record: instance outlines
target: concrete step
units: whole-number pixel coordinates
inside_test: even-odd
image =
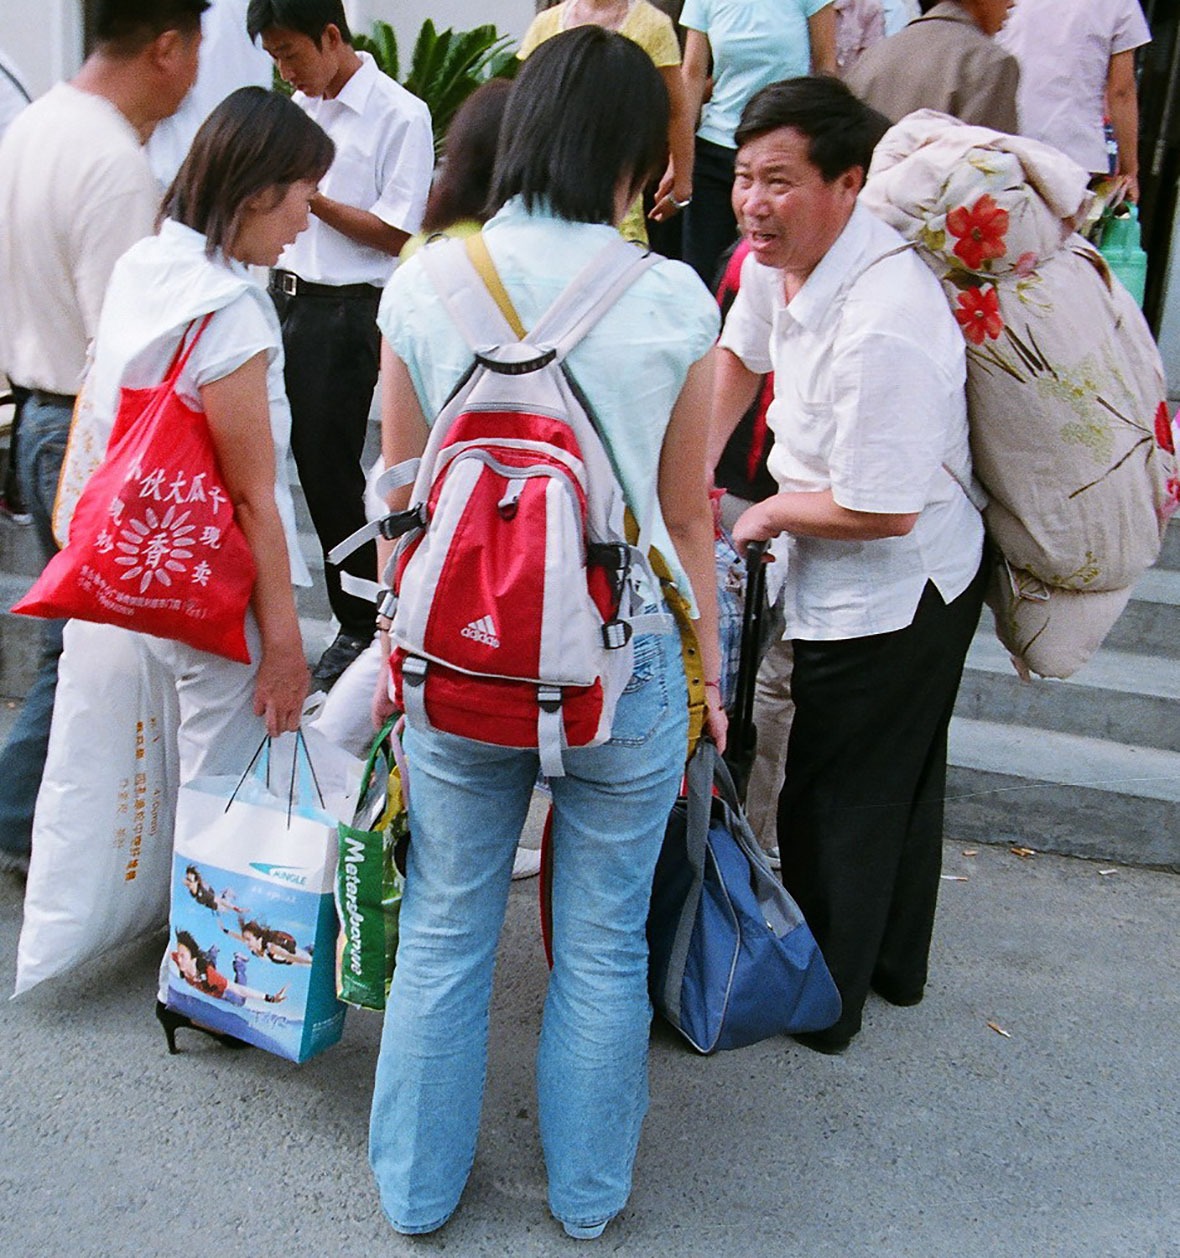
[[[41,621],[34,618],[14,614],[8,610],[31,586],[33,577],[0,572],[0,698],[23,698],[33,682],[39,664]]]
[[[1041,850],[1122,863],[1180,869],[1180,752],[956,717],[951,726],[945,833],[956,841],[1015,844]]]
[[[1156,567],[1145,572],[1136,586],[1130,602],[1106,639],[1103,648],[1156,656],[1172,660],[1180,659],[1180,571]]]
[[[34,576],[38,574],[43,564],[41,549],[34,529],[30,523],[21,524],[6,515],[0,514],[0,572],[21,575]]]
[[[1180,668],[1173,659],[1103,648],[1069,680],[1038,679],[1023,683],[1011,666],[1008,653],[985,623],[971,645],[955,711],[960,718],[1048,730],[1180,752]]]
[[[1180,570],[1180,514],[1172,518],[1165,532],[1160,555],[1155,567],[1173,570]]]

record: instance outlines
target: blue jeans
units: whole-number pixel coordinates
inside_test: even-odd
[[[678,636],[639,637],[634,674],[618,706],[610,743],[564,753],[567,776],[551,779],[554,808],[552,897],[554,966],[549,982],[537,1059],[538,1108],[551,1211],[561,1222],[586,1228],[611,1217],[625,1205],[647,1101],[647,1054],[651,1013],[647,985],[648,957],[645,928],[654,867],[683,770],[687,731],[687,700]],[[442,1225],[456,1208],[474,1160],[487,1057],[488,1017],[495,954],[506,906],[513,856],[539,768],[536,752],[498,748],[443,734],[411,731],[405,741],[411,770],[409,866],[400,922],[400,941],[377,1069],[370,1130],[370,1158],[388,1218],[402,1234],[430,1232]]]
[[[7,852],[28,853],[31,847],[32,820],[48,746],[64,621],[44,621],[43,626],[40,668],[0,757],[0,848]],[[52,530],[52,513],[72,415],[70,407],[41,403],[31,396],[22,407],[17,468],[18,484],[46,561],[57,551]]]

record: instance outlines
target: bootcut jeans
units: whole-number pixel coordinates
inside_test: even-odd
[[[677,634],[637,638],[635,671],[619,703],[609,743],[564,752],[565,776],[550,780],[554,805],[552,906],[554,964],[546,996],[537,1061],[538,1114],[552,1215],[572,1229],[594,1229],[624,1207],[648,1098],[647,1059],[651,1013],[645,928],[654,867],[684,767],[687,730],[686,687]],[[441,733],[410,730],[404,742],[410,769],[411,834],[397,961],[385,1019],[371,1115],[370,1156],[385,1212],[396,1230],[407,1235],[437,1230],[454,1212],[473,1164],[486,1068],[489,1010],[495,952],[506,908],[514,852],[540,766],[536,752],[496,747]]]

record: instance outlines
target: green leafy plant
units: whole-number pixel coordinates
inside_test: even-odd
[[[380,20],[373,24],[371,36],[354,36],[354,47],[371,54],[379,68],[425,102],[430,109],[436,155],[440,152],[447,128],[456,110],[478,86],[492,77],[512,77],[518,65],[510,37],[499,33],[494,25],[482,25],[466,31],[437,30],[432,20],[427,19],[419,30],[406,77],[401,80],[399,53],[396,36],[389,23]]]

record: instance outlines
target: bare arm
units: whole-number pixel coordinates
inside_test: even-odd
[[[397,256],[409,237],[409,233],[388,224],[371,212],[329,198],[318,192],[312,196],[309,205],[310,211],[322,221],[354,242]]]
[[[694,160],[694,133],[695,115],[688,112],[683,78],[680,66],[667,66],[660,69],[668,93],[670,110],[668,128],[669,166],[658,187],[655,202],[650,217],[658,221],[671,217],[680,208],[672,204],[672,200],[683,202],[691,198]]]
[[[1138,166],[1138,134],[1139,126],[1137,92],[1134,74],[1134,51],[1129,50],[1113,54],[1110,61],[1107,83],[1107,105],[1118,149],[1118,174],[1128,180],[1127,198],[1135,203],[1139,200]]]
[[[384,338],[381,345],[382,455],[384,467],[389,468],[423,454],[429,434],[429,426],[423,413],[408,369]],[[379,728],[395,710],[388,694],[387,674],[383,668],[373,700],[372,712],[375,728]],[[413,487],[407,486],[390,493],[387,504],[392,512],[408,507]],[[393,550],[394,542],[379,538],[377,542],[378,556],[378,580],[380,580]],[[390,644],[387,624],[381,622],[380,637],[383,655],[388,658]]]
[[[836,74],[836,17],[834,4],[829,4],[808,18],[808,26],[810,45],[810,73],[815,74]]]
[[[904,536],[912,530],[918,518],[918,513],[894,514],[862,512],[843,507],[835,502],[830,489],[820,492],[796,492],[780,493],[752,506],[740,517],[734,530],[734,540],[742,554],[748,542],[773,538],[784,532],[799,536],[848,541],[861,541]]]
[[[681,67],[685,111],[691,128],[695,131],[704,98],[706,84],[710,68],[711,50],[707,36],[701,31],[688,28]]]
[[[712,361],[708,354],[692,365],[673,410],[661,452],[658,487],[660,507],[678,556],[691,583],[698,611],[697,629],[705,681],[718,681],[721,667],[716,592],[713,513],[709,499],[710,473],[706,456],[710,409]],[[719,748],[724,751],[726,720],[716,686],[707,687],[707,728]]]
[[[711,471],[715,469],[727,444],[737,425],[757,396],[763,377],[747,368],[740,358],[729,349],[718,347],[713,351],[713,378],[712,415],[708,438],[708,465]]]
[[[275,453],[270,429],[266,355],[260,352],[226,377],[201,387],[200,395],[221,471],[239,523],[256,562],[257,574],[252,603],[262,637],[262,655],[255,687],[254,711],[265,719],[270,736],[297,729],[308,686],[308,672],[296,613],[285,534],[275,500]]]

